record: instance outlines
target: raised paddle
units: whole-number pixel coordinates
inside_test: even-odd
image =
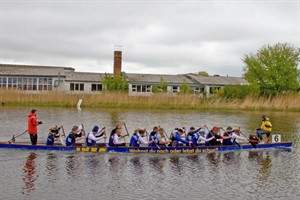
[[[126,141],[125,137],[128,136],[129,138],[129,132],[127,128],[126,123],[124,121],[124,126],[127,133],[128,134],[124,136],[124,137],[125,143]]]
[[[18,136],[13,135],[12,139],[7,142],[9,143],[15,142],[15,139],[24,134],[29,131],[27,130],[23,132],[17,135]]]
[[[66,144],[62,137],[63,136],[66,137],[65,132],[63,126],[61,126],[62,132],[63,130],[63,135],[60,134],[60,131],[59,133],[60,139],[60,143],[61,141],[62,146],[66,146]]]

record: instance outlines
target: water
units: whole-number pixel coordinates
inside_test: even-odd
[[[274,132],[281,133],[284,141],[290,140],[295,143],[291,151],[279,150],[249,151],[219,153],[192,155],[162,155],[128,154],[104,154],[34,151],[0,149],[0,199],[140,199],[251,199],[300,199],[300,158],[299,154],[300,122],[300,113],[268,112],[274,127]],[[38,108],[38,117],[45,123],[39,127],[39,141],[45,141],[48,128],[56,124],[63,124],[66,130],[70,130],[73,125],[83,123],[88,131],[95,125],[105,126],[110,130],[122,119],[127,119],[127,126],[130,131],[138,127],[146,127],[150,129],[158,123],[165,128],[168,134],[175,126],[197,126],[205,124],[210,127],[214,125],[222,125],[241,126],[245,133],[251,133],[260,123],[260,112],[212,112],[149,110],[115,110],[86,109],[79,111],[74,109],[54,108]],[[12,135],[23,132],[26,128],[27,115],[30,109],[22,108],[0,107],[0,119],[1,123],[0,140],[5,141],[11,139]],[[27,134],[17,139],[17,141],[29,141]]]

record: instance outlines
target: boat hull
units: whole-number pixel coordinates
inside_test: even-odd
[[[292,142],[277,143],[265,144],[257,144],[255,147],[250,144],[237,146],[238,145],[216,146],[197,146],[196,148],[183,146],[179,147],[159,147],[161,148],[153,147],[155,148],[149,147],[138,147],[140,148],[132,147],[104,147],[98,146],[94,147],[76,146],[69,147],[58,145],[53,146],[49,146],[41,144],[35,145],[31,145],[27,143],[16,143],[10,144],[6,142],[0,142],[0,148],[12,149],[35,150],[58,151],[84,152],[103,153],[140,153],[163,154],[186,154],[205,153],[209,153],[229,151],[249,150],[258,149],[287,148],[292,148]]]

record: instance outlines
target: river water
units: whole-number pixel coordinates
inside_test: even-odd
[[[266,112],[273,124],[273,132],[282,134],[282,141],[294,141],[292,151],[280,150],[268,150],[231,152],[191,155],[119,154],[105,154],[33,151],[0,149],[0,199],[112,199],[225,199],[300,199],[300,117],[299,113],[279,112]],[[84,109],[80,112],[75,109],[57,108],[38,108],[38,118],[45,123],[39,127],[39,142],[45,142],[49,127],[63,124],[67,133],[73,125],[83,124],[89,132],[94,125],[106,126],[109,132],[121,119],[126,119],[126,124],[130,132],[137,127],[146,127],[149,131],[155,125],[160,124],[169,133],[174,127],[182,127],[199,126],[205,124],[209,127],[216,125],[224,127],[228,125],[235,127],[240,126],[245,133],[254,133],[255,128],[260,126],[260,112],[228,112],[180,110],[133,110],[111,109]],[[1,123],[0,136],[0,141],[8,141],[12,136],[26,130],[27,118],[30,108],[10,107],[0,107],[0,119]],[[28,135],[24,134],[16,141],[28,141]]]

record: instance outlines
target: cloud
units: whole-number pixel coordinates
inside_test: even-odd
[[[211,74],[241,76],[243,65],[241,59],[246,53],[254,52],[264,44],[280,42],[287,42],[299,46],[298,13],[298,1],[170,1],[17,1],[1,1],[1,45],[1,63],[15,63],[66,66],[74,67],[78,71],[112,72],[113,56],[114,45],[119,44],[123,45],[123,71],[139,73],[166,73],[171,74],[207,71]]]

